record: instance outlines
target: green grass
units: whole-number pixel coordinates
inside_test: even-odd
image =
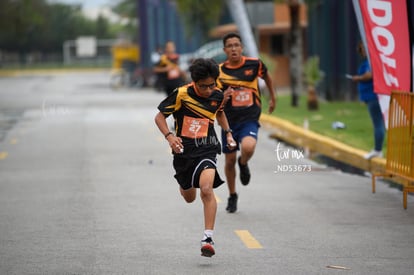
[[[299,107],[292,107],[290,103],[291,99],[291,95],[279,95],[276,109],[272,115],[289,121],[294,124],[302,127],[306,118],[309,120],[309,129],[314,132],[329,137],[358,149],[369,151],[374,147],[373,127],[366,106],[360,102],[326,102],[319,99],[319,110],[315,111],[311,111],[307,110],[306,101],[306,96],[300,96]],[[346,125],[346,129],[332,129],[332,123],[336,121],[342,122]],[[263,110],[266,114],[268,107],[268,100],[264,97],[263,104]],[[384,144],[384,153],[386,150],[386,144]]]

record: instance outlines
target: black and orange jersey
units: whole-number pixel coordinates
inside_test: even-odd
[[[178,88],[169,96],[160,103],[158,107],[159,111],[166,117],[172,114],[175,121],[175,125],[176,135],[182,138],[184,149],[184,153],[179,156],[186,157],[197,157],[213,153],[221,153],[221,146],[214,129],[214,123],[217,112],[223,110],[223,94],[221,90],[215,89],[209,98],[205,98],[198,95],[194,83],[191,83]]]
[[[161,55],[160,60],[158,64],[158,66],[162,67],[166,67],[173,64],[173,68],[166,73],[166,80],[168,81],[172,80],[171,81],[182,78],[181,77],[181,72],[179,66],[179,55],[177,54],[165,54]]]
[[[165,66],[173,64],[178,65],[179,58],[179,54],[162,54],[160,58],[159,65],[161,66]]]
[[[230,66],[229,61],[219,64],[220,74],[218,78],[218,87],[225,91],[230,85],[235,90],[226,104],[224,109],[228,120],[230,124],[245,122],[259,119],[261,112],[261,95],[259,87],[258,77],[263,78],[267,73],[267,68],[261,60],[257,58],[253,58],[242,56],[242,63],[236,67]]]

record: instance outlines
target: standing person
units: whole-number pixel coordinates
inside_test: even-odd
[[[220,65],[220,74],[218,79],[219,87],[225,90],[225,96],[228,100],[224,109],[231,128],[233,132],[233,136],[237,143],[237,147],[233,149],[228,147],[224,137],[223,141],[223,151],[225,154],[225,171],[229,192],[228,204],[226,209],[229,213],[233,213],[237,211],[237,205],[238,195],[236,191],[236,170],[235,166],[237,161],[240,172],[240,180],[243,185],[249,184],[250,178],[250,171],[248,166],[248,162],[254,154],[255,148],[257,142],[259,125],[259,119],[261,112],[261,93],[259,87],[259,77],[264,79],[270,95],[269,109],[269,113],[273,113],[276,103],[275,93],[271,78],[265,65],[260,59],[247,57],[242,55],[243,47],[241,37],[236,33],[230,33],[223,37],[223,49],[227,57],[226,61]],[[236,159],[238,150],[240,150],[240,156]],[[227,133],[226,131],[222,131],[223,138]]]
[[[374,149],[367,153],[364,157],[366,159],[370,159],[374,157],[382,157],[382,150],[385,134],[385,125],[384,120],[378,99],[378,97],[373,88],[373,78],[371,70],[363,43],[359,41],[357,48],[358,53],[363,59],[359,67],[357,75],[352,76],[352,80],[358,83],[358,88],[359,96],[360,100],[364,102],[367,106],[373,125],[374,129],[374,140],[375,144]]]
[[[176,53],[176,49],[174,41],[168,41],[165,45],[164,54],[161,55],[159,63],[154,67],[154,72],[158,74],[165,73],[165,79],[163,79],[164,89],[168,97],[176,88],[184,84],[184,80],[183,78],[184,74],[181,70],[179,66],[179,54]]]
[[[193,82],[177,89],[158,105],[159,112],[155,118],[155,122],[161,132],[167,140],[174,156],[173,165],[176,172],[175,177],[180,187],[180,192],[186,202],[191,203],[196,199],[196,188],[199,188],[204,210],[204,233],[201,243],[201,256],[211,257],[215,254],[213,238],[213,233],[217,208],[217,204],[213,189],[218,187],[223,183],[217,171],[216,164],[216,156],[221,153],[221,146],[214,129],[214,122],[216,118],[220,126],[227,130],[226,143],[235,146],[233,138],[225,115],[223,111],[223,101],[224,97],[222,91],[216,88],[216,80],[219,74],[218,66],[212,59],[196,59],[189,68]],[[165,119],[172,114],[174,118],[176,127],[176,135],[170,132]]]
[[[154,72],[155,79],[154,84],[154,88],[158,91],[163,91],[164,89],[164,80],[166,77],[166,73],[158,73]],[[152,66],[154,67],[159,65],[161,59],[162,53],[163,55],[163,50],[161,46],[158,46],[151,54],[151,58]]]

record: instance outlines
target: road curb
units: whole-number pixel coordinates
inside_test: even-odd
[[[313,152],[319,153],[336,160],[353,166],[372,173],[385,173],[386,158],[374,158],[370,160],[366,160],[364,156],[367,152],[350,146],[327,137],[295,125],[288,121],[266,114],[262,114],[260,118],[261,124],[269,130],[272,138],[278,139],[297,147],[305,148]]]

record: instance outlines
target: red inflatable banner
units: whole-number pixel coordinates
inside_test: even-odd
[[[412,61],[410,47],[409,25],[408,16],[407,2],[402,0],[358,0],[361,13],[365,35],[374,82],[374,89],[376,93],[389,95],[394,90],[406,91],[407,92],[411,91]]]

